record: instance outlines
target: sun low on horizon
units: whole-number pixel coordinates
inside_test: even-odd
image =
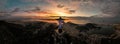
[[[34,17],[39,18],[47,18],[49,19],[48,15],[49,16],[69,16],[76,17],[74,16],[81,17],[94,17],[99,18],[97,17],[108,18],[110,17],[114,18],[118,18],[119,14],[118,10],[119,11],[120,10],[119,7],[119,3],[118,1],[108,0],[101,1],[97,0],[0,0],[0,16],[2,16],[1,19],[7,19],[19,17],[27,17],[36,18]],[[85,22],[88,22],[88,20],[79,18],[74,18],[79,20],[75,21],[71,21],[74,22],[82,22],[83,20],[83,24]],[[96,20],[95,18],[94,20]]]

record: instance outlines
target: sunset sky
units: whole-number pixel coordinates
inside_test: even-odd
[[[120,1],[118,0],[0,0],[0,16],[5,17],[3,18],[8,17],[23,16],[23,17],[26,16],[76,16],[85,17],[89,17],[104,18],[117,18],[117,20],[120,16]],[[82,21],[84,22],[83,19]],[[85,22],[87,22],[86,20]]]

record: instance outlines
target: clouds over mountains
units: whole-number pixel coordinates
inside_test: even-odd
[[[57,15],[55,12],[55,11],[60,12],[61,12],[65,13],[69,15],[82,16],[93,17],[92,21],[93,20],[100,20],[99,18],[103,19],[108,18],[104,21],[112,21],[110,22],[114,21],[113,22],[117,20],[117,22],[120,20],[118,20],[120,17],[120,1],[118,0],[21,0],[17,1],[13,0],[10,1],[6,0],[0,0],[0,9],[1,13],[0,11],[0,17],[1,15],[4,16],[13,16],[15,15],[20,16],[18,15],[23,16],[21,15],[26,16],[26,15],[30,16],[28,15],[34,16],[43,14],[46,15],[50,15],[52,14]],[[17,4],[13,6],[14,5],[10,3],[12,2],[16,3],[17,2],[22,3],[18,5]],[[6,6],[8,10],[9,9],[11,10],[2,11],[4,7],[5,7],[6,10]],[[96,19],[93,18],[95,17]],[[77,19],[79,19],[78,17]],[[111,19],[113,20],[110,20]]]

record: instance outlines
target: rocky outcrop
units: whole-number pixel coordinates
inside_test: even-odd
[[[64,31],[60,36],[55,30],[57,29],[57,25],[52,23],[42,22],[41,21],[37,22],[35,21],[31,22],[17,23],[18,22],[14,23],[5,21],[0,21],[0,44],[119,44],[120,42],[119,43],[120,39],[119,33],[120,31],[118,30],[114,30],[114,28],[107,26],[108,27],[104,26],[97,26],[97,24],[87,23],[89,24],[81,25],[75,24],[70,22],[63,24],[63,31]]]

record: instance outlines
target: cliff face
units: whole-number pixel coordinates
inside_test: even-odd
[[[60,35],[57,33],[56,33],[55,29],[57,29],[57,25],[55,24],[44,22],[32,22],[12,23],[4,21],[0,21],[0,44],[115,44],[113,43],[119,44],[118,40],[119,41],[120,40],[119,37],[120,39],[119,33],[120,31],[118,30],[114,30],[114,28],[107,26],[108,27],[104,26],[99,26],[96,24],[89,23],[84,25],[80,25],[72,23],[68,22],[70,23],[67,23],[63,24],[63,31],[64,31],[62,35]]]

